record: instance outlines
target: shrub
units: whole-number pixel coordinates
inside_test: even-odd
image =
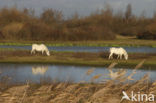
[[[156,40],[156,21],[154,22],[153,23],[146,26],[145,30],[138,35],[136,36],[140,39],[147,39]]]
[[[18,10],[16,9],[18,8],[8,8],[10,9],[6,8],[4,8],[0,10],[0,26],[5,26],[14,22],[23,22],[29,19],[29,16],[25,14],[25,13]]]
[[[5,38],[2,32],[0,30],[0,38],[1,40]]]
[[[137,35],[137,38],[140,39],[145,39],[156,40],[156,33],[152,33],[149,31],[145,31],[142,33]]]
[[[3,33],[5,38],[8,39],[17,39],[19,31],[22,29],[23,25],[22,23],[15,22],[10,24],[9,24],[5,26],[2,30],[2,34]]]
[[[120,34],[124,36],[133,36],[137,35],[137,33],[139,29],[140,28],[134,27],[126,27],[128,28],[124,28],[123,31],[122,29]]]
[[[19,38],[21,38],[27,40],[43,40],[43,42],[46,38],[46,40],[51,39],[47,37],[51,34],[51,28],[49,26],[42,22],[38,21],[33,20],[35,21],[30,21],[25,23],[23,26],[24,27],[20,30],[19,34]]]

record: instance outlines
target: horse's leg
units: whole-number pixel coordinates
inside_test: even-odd
[[[120,59],[122,59],[122,55],[120,53]]]
[[[113,59],[113,54],[112,52],[111,59]]]
[[[31,54],[35,53],[35,50],[32,49],[31,52]]]
[[[42,52],[42,56],[44,52],[44,51],[43,49]]]
[[[109,54],[109,58],[107,59],[110,59],[110,55],[112,54]]]
[[[124,54],[124,58],[126,61],[126,56],[128,56]]]
[[[109,58],[110,60],[112,56],[112,53],[110,53]]]
[[[33,52],[33,50],[31,50],[31,55]]]
[[[117,59],[119,59],[120,55],[118,53]]]
[[[111,53],[111,57],[109,58],[113,59],[113,53]]]

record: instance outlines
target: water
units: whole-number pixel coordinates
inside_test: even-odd
[[[17,83],[23,83],[27,81],[25,80],[29,80],[33,82],[40,82],[40,79],[43,78],[49,78],[52,80],[57,80],[62,82],[67,81],[77,82],[84,81],[90,81],[93,76],[100,74],[102,75],[100,78],[95,81],[95,82],[99,82],[101,81],[110,79],[109,74],[108,76],[109,72],[105,67],[93,67],[77,66],[73,66],[55,65],[51,65],[45,64],[47,65],[35,64],[0,64],[0,70],[1,72],[0,77],[2,77],[6,76],[10,77],[12,82]],[[145,74],[149,73],[150,75],[150,80],[153,81],[156,79],[156,70],[141,70],[139,69],[136,74],[132,77],[133,79],[138,80],[142,78]],[[95,68],[94,72],[90,75],[86,75],[86,72],[92,68]],[[124,69],[127,71],[126,74],[127,76],[132,73],[132,69]],[[113,70],[114,72],[120,69],[117,68],[114,68]]]
[[[81,46],[64,46],[66,47],[62,46],[48,46],[49,51],[50,50],[59,51],[66,51],[81,52],[97,52],[108,51],[110,47],[97,47]],[[156,53],[156,48],[149,47],[143,46],[141,47],[123,47],[125,48],[127,52],[142,53]],[[17,49],[27,50],[31,50],[31,46],[13,46],[1,45],[0,48],[4,48]]]

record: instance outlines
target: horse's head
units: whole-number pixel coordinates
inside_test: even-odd
[[[47,56],[50,56],[50,52],[48,51],[46,51]]]
[[[126,52],[125,56],[124,56],[127,61],[128,59],[128,54]]]

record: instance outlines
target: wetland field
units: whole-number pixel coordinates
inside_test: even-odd
[[[156,103],[156,19],[155,0],[119,0],[98,0],[43,0],[6,0],[2,4],[2,0],[0,2],[0,103]]]
[[[122,44],[122,42],[116,45],[107,43],[110,41],[104,42],[88,42],[88,44],[84,42],[56,43],[47,43],[47,46],[50,52],[51,56],[42,55],[42,53],[31,54],[31,42],[23,43],[25,42],[17,43],[0,43],[0,102],[7,103],[18,103],[16,102],[25,103],[89,103],[132,103],[126,100],[121,101],[122,93],[123,90],[130,94],[132,90],[135,92],[141,91],[143,93],[156,93],[155,72],[156,74],[156,54],[155,41],[153,41],[147,45],[143,41],[138,45],[133,44],[129,42]],[[108,59],[109,53],[109,48],[113,46],[116,47],[123,47],[128,53],[128,60],[121,59],[115,59],[118,57],[114,55],[114,59],[110,60]]]

